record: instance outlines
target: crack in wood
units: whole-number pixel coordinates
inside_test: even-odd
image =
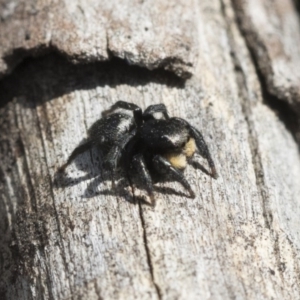
[[[159,300],[163,299],[162,298],[162,295],[161,290],[159,286],[155,280],[154,272],[151,257],[150,248],[149,250],[147,235],[145,222],[141,200],[136,197],[134,193],[135,188],[130,178],[130,176],[127,176],[128,181],[130,186],[132,190],[132,194],[135,202],[138,201],[139,210],[139,214],[142,228],[143,232],[143,242],[145,250],[147,261],[147,266],[148,264],[151,279],[156,292]]]
[[[88,63],[81,63],[75,64],[71,62],[62,55],[54,51],[39,57],[28,57],[14,69],[14,71],[0,80],[0,108],[3,107],[15,97],[22,96],[27,99],[33,98],[33,100],[40,101],[38,96],[40,87],[37,83],[41,81],[51,84],[52,92],[45,101],[62,96],[74,90],[85,90],[107,85],[114,86],[121,84],[125,84],[137,86],[140,85],[145,85],[151,82],[157,83],[171,87],[184,88],[185,84],[185,79],[179,77],[172,72],[159,68],[152,70],[140,66],[130,65],[123,59],[113,57],[108,61],[104,61]],[[57,77],[61,78],[61,81],[53,80]],[[53,65],[57,66],[54,71]],[[46,73],[45,70],[52,70]]]
[[[263,102],[271,108],[276,114],[290,132],[298,145],[300,151],[300,113],[299,106],[289,104],[271,91],[269,87],[270,84],[265,74],[272,74],[271,62],[266,48],[264,44],[254,32],[249,32],[244,28],[243,21],[244,13],[237,0],[231,0],[232,6],[235,13],[235,17],[236,23],[241,34],[243,36],[253,64],[254,65],[261,89]],[[260,53],[254,48],[254,43],[259,45]],[[261,68],[263,63],[263,69]]]
[[[158,284],[155,280],[154,272],[152,263],[150,250],[148,244],[146,228],[145,222],[143,214],[143,210],[142,208],[141,201],[139,201],[139,211],[141,222],[141,223],[143,230],[143,240],[145,248],[147,258],[147,262],[148,264],[151,277],[153,284],[157,293],[159,299],[161,300],[162,298],[162,294],[160,288]]]

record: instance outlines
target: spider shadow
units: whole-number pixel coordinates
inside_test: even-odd
[[[154,190],[159,193],[164,194],[170,195],[174,195],[182,197],[186,197],[190,198],[189,194],[181,191],[175,190],[174,188],[163,186],[155,186]],[[167,180],[163,182],[175,182],[173,181],[168,181]]]
[[[63,173],[57,171],[54,178],[55,188],[63,188],[75,186],[81,182],[85,181],[90,180],[81,197],[87,199],[92,198],[99,195],[110,195],[123,197],[129,202],[136,203],[133,196],[128,189],[130,185],[126,179],[125,175],[121,172],[117,172],[115,176],[115,185],[113,189],[112,186],[111,173],[107,170],[101,166],[95,167],[93,167],[93,171],[88,172],[83,176],[75,178],[69,176],[67,170]],[[88,155],[82,154],[82,158],[78,158],[74,159],[75,165],[82,165],[80,162],[82,161],[83,157]],[[110,187],[102,190],[98,190],[100,185],[107,185],[106,181],[109,182]]]
[[[193,158],[190,162],[190,165],[194,167],[193,168],[201,170],[204,174],[208,175],[208,176],[213,178],[212,174],[200,163]]]
[[[99,151],[97,151],[97,147],[93,147],[92,149],[76,157],[73,162],[78,170],[87,173],[84,175],[76,178],[72,177],[68,174],[68,168],[63,173],[57,170],[54,177],[54,187],[58,189],[61,188],[72,187],[84,181],[91,180],[81,196],[83,198],[89,199],[100,195],[109,196],[118,196],[123,197],[127,201],[134,204],[139,203],[152,206],[147,196],[145,198],[145,186],[137,175],[131,170],[127,173],[122,168],[116,172],[115,179],[115,185],[112,189],[111,176],[111,172],[103,167],[103,159]],[[173,195],[190,198],[189,194],[184,191],[180,191],[170,187],[154,185],[154,192],[161,194]],[[164,183],[173,181],[167,178],[161,178],[155,181],[157,183],[158,181]],[[107,182],[109,182],[109,188],[99,190],[99,186],[103,184],[107,186]],[[135,195],[135,190],[143,191],[143,195]],[[92,163],[97,160],[97,164]]]
[[[133,204],[137,204],[137,197],[134,196],[131,185],[126,175],[123,171],[117,173],[115,177],[115,183],[113,188],[110,173],[106,169],[101,175],[94,178],[88,185],[85,191],[81,197],[87,199],[92,198],[96,196],[102,195],[107,196],[118,196],[123,198],[127,201]],[[98,190],[99,186],[108,180],[108,188],[102,190]]]
[[[64,188],[76,185],[83,181],[96,177],[101,172],[102,166],[102,156],[100,151],[97,151],[97,147],[95,146],[93,147],[74,158],[70,165],[75,164],[77,170],[87,173],[80,177],[74,178],[69,176],[69,171],[70,167],[69,165],[63,173],[58,167],[54,175],[54,188]],[[83,139],[78,145],[77,147],[87,142],[87,139]]]
[[[133,195],[128,190],[130,184],[124,171],[118,170],[115,175],[115,184],[114,189],[110,188],[99,191],[98,189],[100,185],[108,181],[112,183],[112,179],[110,171],[103,167],[103,151],[98,146],[94,146],[75,157],[68,167],[63,172],[58,168],[55,173],[53,180],[54,188],[59,189],[74,186],[84,181],[90,180],[90,182],[82,194],[82,198],[91,198],[98,195],[118,195],[124,197],[127,201],[135,203]],[[85,173],[85,175],[75,178],[70,176],[70,165],[74,164],[77,170]],[[78,145],[77,147],[87,142],[87,139],[83,139]]]

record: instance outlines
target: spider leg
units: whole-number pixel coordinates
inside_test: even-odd
[[[121,108],[121,109],[133,111],[134,117],[137,125],[141,125],[142,121],[142,109],[138,106],[132,103],[131,103],[124,101],[117,101],[116,103],[112,105],[109,109],[102,112],[102,115],[105,116],[111,113],[115,110]]]
[[[143,116],[144,119],[151,117],[153,117],[153,114],[159,112],[163,113],[165,119],[169,119],[169,117],[167,109],[165,105],[163,104],[159,104],[155,105],[152,105],[148,106],[148,108],[144,111]]]
[[[92,140],[91,140],[75,148],[69,157],[66,163],[59,168],[58,171],[59,172],[64,172],[66,168],[77,156],[86,151],[90,149],[94,144]]]
[[[136,134],[136,130],[134,130],[122,137],[111,149],[107,155],[105,159],[105,166],[111,170],[112,182],[112,186],[114,189],[115,185],[114,178],[115,180],[115,174],[122,152],[128,143],[134,138]]]
[[[153,159],[153,164],[155,168],[160,174],[164,174],[169,176],[182,184],[184,188],[188,190],[191,198],[195,198],[195,194],[187,180],[185,178],[183,173],[177,169],[172,166],[165,158],[159,155],[156,155]]]
[[[216,170],[215,165],[211,156],[208,148],[201,133],[197,129],[190,125],[189,124],[192,137],[194,138],[200,155],[207,160],[211,170],[211,176],[216,179],[217,179],[218,175]]]
[[[139,176],[142,180],[146,187],[146,189],[149,195],[151,200],[151,203],[154,207],[155,203],[155,200],[153,190],[153,185],[151,176],[145,162],[145,160],[142,154],[136,154],[133,158],[132,163],[136,170]]]

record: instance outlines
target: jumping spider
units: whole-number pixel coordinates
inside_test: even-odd
[[[151,204],[155,203],[153,191],[153,181],[157,175],[170,178],[179,182],[189,191],[191,197],[194,198],[195,194],[190,185],[183,175],[183,171],[187,165],[187,161],[193,156],[196,151],[207,160],[211,170],[211,176],[217,179],[217,172],[207,146],[200,132],[183,119],[174,117],[170,118],[164,104],[151,105],[143,113],[141,108],[134,104],[123,101],[118,101],[107,110],[102,113],[103,118],[98,120],[89,130],[89,138],[87,142],[77,147],[71,154],[67,161],[59,170],[63,172],[68,165],[73,161],[75,157],[94,146],[98,145],[103,153],[104,168],[105,167],[111,170],[113,188],[116,169],[122,162],[126,170],[133,167],[142,180],[151,199]],[[117,109],[129,110],[133,112],[133,116],[118,112],[112,113]],[[162,113],[163,118],[159,119],[155,118],[155,113]]]

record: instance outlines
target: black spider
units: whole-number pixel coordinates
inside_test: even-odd
[[[217,179],[217,174],[214,163],[212,159],[207,146],[200,132],[183,119],[174,117],[170,118],[164,104],[151,105],[143,113],[141,108],[134,104],[123,101],[118,101],[107,110],[102,113],[103,118],[94,123],[89,132],[89,138],[87,142],[79,146],[73,151],[68,160],[59,170],[63,172],[76,156],[96,145],[100,146],[103,153],[104,167],[111,170],[113,187],[116,169],[121,163],[127,169],[134,168],[144,184],[151,199],[152,204],[154,204],[153,185],[153,180],[159,175],[178,181],[189,191],[191,197],[194,199],[195,195],[190,185],[183,175],[183,171],[187,164],[187,160],[193,156],[196,151],[208,161],[211,171],[211,176]],[[133,112],[133,116],[122,113],[112,113],[117,109],[129,110]],[[154,114],[159,112],[163,114],[163,118],[159,119],[155,118]]]

